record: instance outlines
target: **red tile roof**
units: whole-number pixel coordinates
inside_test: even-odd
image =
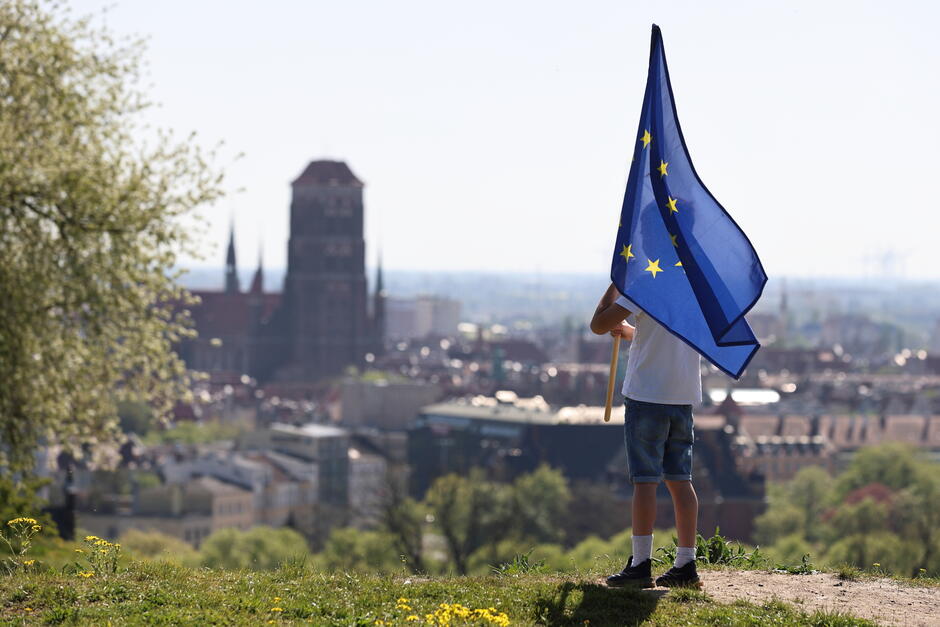
[[[305,185],[328,185],[363,186],[362,182],[355,176],[345,162],[320,160],[310,162],[301,175],[292,182],[292,186]]]

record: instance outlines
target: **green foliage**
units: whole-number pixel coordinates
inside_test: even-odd
[[[318,556],[318,566],[327,571],[348,572],[355,571],[359,572],[384,573],[399,572],[403,569],[400,557],[395,550],[393,538],[389,533],[378,531],[362,531],[351,528],[340,528],[332,531],[322,552]]]
[[[800,555],[811,553],[823,564],[834,566],[849,566],[869,571],[876,562],[883,571],[914,577],[923,571],[929,577],[940,576],[940,464],[929,461],[912,448],[897,443],[859,450],[845,471],[833,481],[816,469],[804,469],[791,481],[769,489],[769,508],[756,521],[756,537],[768,546],[768,556],[792,565]]]
[[[519,477],[513,484],[514,511],[512,517],[515,527],[516,535],[540,543],[553,543],[563,539],[564,532],[562,526],[571,499],[566,479],[560,471],[552,469],[546,465],[542,465],[533,472]]]
[[[137,559],[170,561],[186,565],[195,565],[198,561],[198,554],[189,544],[178,538],[155,531],[145,531],[132,529],[125,532],[120,538],[120,543],[125,551],[132,557]]]
[[[238,422],[229,422],[209,421],[205,422],[185,421],[178,421],[168,428],[151,430],[144,439],[145,443],[149,445],[178,443],[187,444],[195,444],[216,442],[222,440],[232,440],[249,430],[248,425]]]
[[[791,481],[783,484],[772,484],[768,486],[768,498],[774,505],[755,520],[755,536],[758,542],[765,544],[771,544],[781,537],[798,534],[812,541],[819,539],[819,528],[816,523],[822,514],[832,501],[832,480],[824,470],[815,466],[809,466],[800,470]]]
[[[813,554],[814,548],[801,534],[792,534],[779,539],[775,544],[766,549],[768,557],[776,564],[799,564],[803,555]]]
[[[389,482],[388,498],[384,500],[382,516],[382,529],[388,533],[391,538],[396,554],[400,556],[405,565],[414,573],[425,572],[424,549],[424,528],[426,516],[424,505],[405,495],[401,486],[393,480]]]
[[[128,434],[133,433],[139,436],[143,436],[147,434],[154,425],[155,419],[153,412],[147,404],[138,402],[122,401],[117,404],[117,411],[119,419],[119,426],[122,432]]]
[[[30,517],[36,519],[43,528],[42,534],[46,536],[55,535],[56,527],[47,514],[37,514],[45,504],[38,496],[39,490],[49,484],[49,480],[44,478],[26,477],[17,480],[10,476],[0,473],[0,523],[22,517]]]
[[[545,572],[546,568],[544,561],[531,559],[532,550],[530,549],[528,552],[514,555],[510,561],[499,564],[492,567],[493,574],[500,576],[515,576],[525,574],[540,573]]]
[[[802,575],[816,574],[817,571],[810,560],[809,554],[804,554],[800,559],[799,565],[777,564],[774,568],[775,571],[789,573],[787,574]]]
[[[758,547],[750,552],[741,544],[721,536],[717,527],[714,534],[711,538],[706,538],[699,533],[696,537],[696,561],[701,564],[714,565],[732,565],[753,568],[762,564],[765,560]],[[658,555],[656,562],[663,564],[670,564],[674,562],[677,552],[678,539],[673,535],[671,544],[662,546],[655,551]]]
[[[487,481],[480,470],[474,469],[467,478],[454,474],[438,478],[429,489],[426,496],[426,502],[435,524],[443,536],[458,573],[465,574],[469,571],[467,561],[471,554],[486,544],[494,544],[508,535],[512,509],[512,494],[509,486]]]
[[[119,543],[113,543],[93,535],[88,535],[83,540],[84,548],[75,550],[79,558],[77,574],[84,577],[110,575],[116,573],[118,568],[118,563],[121,557],[122,547]]]
[[[6,521],[6,524],[0,527],[0,540],[5,544],[10,554],[3,557],[0,563],[9,574],[14,573],[19,570],[31,567],[35,564],[35,560],[30,558],[29,553],[33,540],[42,530],[42,526],[36,518],[24,517],[18,517]]]
[[[488,481],[481,470],[475,469],[466,477],[453,474],[437,479],[428,491],[426,498],[427,507],[433,516],[435,526],[443,536],[457,572],[465,575],[471,568],[470,557],[485,547],[489,547],[489,557],[478,555],[474,561],[477,565],[482,561],[492,564],[498,561],[493,548],[505,539],[530,546],[541,543],[553,543],[561,540],[564,534],[562,524],[567,514],[570,495],[566,480],[561,473],[546,466],[542,466],[533,472],[520,476],[512,485]]]
[[[42,0],[6,0],[0,4],[0,285],[3,296],[0,327],[0,466],[7,470],[29,472],[34,464],[33,452],[44,443],[59,443],[80,455],[82,444],[95,444],[118,436],[118,402],[146,402],[161,417],[191,389],[185,368],[172,346],[193,333],[186,306],[193,298],[176,283],[179,253],[197,254],[191,216],[196,207],[220,198],[220,176],[213,172],[191,138],[180,143],[164,132],[145,145],[136,139],[147,101],[138,90],[142,46],[136,42],[116,42],[109,33]],[[91,455],[105,451],[103,446],[90,446]]]
[[[835,497],[839,500],[843,499],[852,491],[873,484],[880,484],[898,492],[909,486],[914,478],[923,471],[923,459],[917,450],[905,444],[891,443],[873,447],[863,448],[856,453],[848,469],[837,478],[835,486]]]
[[[259,526],[246,531],[229,528],[220,530],[209,536],[202,545],[200,551],[202,565],[211,568],[259,570],[272,570],[293,559],[306,557],[309,553],[306,542],[300,534],[290,529]]]

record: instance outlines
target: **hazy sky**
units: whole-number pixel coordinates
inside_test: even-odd
[[[212,263],[221,265],[230,213],[235,215],[240,266],[254,265],[262,239],[266,266],[285,265],[290,182],[312,158],[342,158],[365,183],[368,263],[373,264],[380,244],[386,268],[607,273],[645,81],[651,22],[662,27],[679,116],[694,163],[704,182],[749,235],[770,275],[862,277],[876,275],[939,279],[940,203],[932,191],[938,176],[940,133],[940,10],[935,2],[571,2],[311,1],[121,0],[104,19],[113,32],[149,36],[151,95],[163,105],[148,116],[153,123],[184,133],[195,130],[206,147],[224,139],[228,156],[244,151],[245,157],[226,168],[229,187],[245,189],[205,212],[211,221]],[[98,11],[113,0],[72,0],[76,12]]]

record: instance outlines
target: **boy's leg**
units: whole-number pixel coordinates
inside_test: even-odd
[[[635,483],[634,487],[632,507],[632,532],[634,536],[643,536],[652,535],[656,516],[656,494],[658,483]]]
[[[652,558],[653,532],[656,514],[656,494],[658,483],[634,483],[632,510],[632,546],[634,563],[639,563]]]
[[[673,502],[678,541],[678,547],[683,548],[691,548],[693,560],[697,528],[698,500],[691,481],[680,481],[666,480],[666,485],[670,492]],[[682,566],[686,560],[681,563],[677,555],[676,566]]]
[[[692,459],[692,450],[694,435],[691,406],[672,406],[670,418],[670,431],[666,442],[663,467],[665,480],[673,501],[678,539],[678,544],[675,563],[666,573],[657,579],[657,585],[668,586],[701,586],[695,563],[695,547],[698,507],[697,497],[691,483]]]
[[[661,405],[625,399],[625,437],[630,477],[634,485],[634,494],[632,508],[633,559],[635,563],[650,559],[652,551],[653,531],[656,515],[656,491],[663,474],[664,447],[669,433],[670,418],[668,408]]]

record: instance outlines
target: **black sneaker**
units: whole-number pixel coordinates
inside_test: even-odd
[[[631,556],[627,564],[621,572],[610,576],[606,578],[606,582],[609,587],[623,587],[654,588],[651,572],[651,560],[648,559],[636,565],[633,565],[633,556]]]
[[[656,585],[666,587],[701,587],[702,585],[697,573],[695,559],[680,567],[674,566],[656,580]]]

